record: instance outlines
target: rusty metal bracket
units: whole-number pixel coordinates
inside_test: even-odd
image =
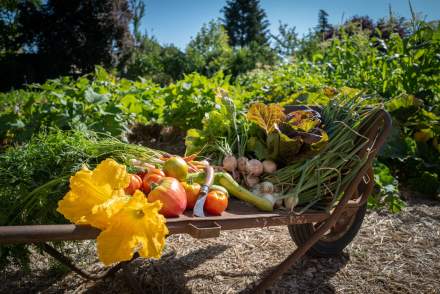
[[[192,237],[197,238],[210,238],[219,237],[221,229],[221,226],[216,222],[211,223],[213,224],[207,224],[202,226],[192,223],[189,224],[189,233]]]

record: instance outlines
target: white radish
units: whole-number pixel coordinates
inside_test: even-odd
[[[274,192],[274,185],[270,182],[266,181],[259,184],[260,185],[260,189],[262,193],[266,193],[271,194]]]
[[[256,159],[252,159],[247,162],[246,170],[248,174],[255,176],[260,176],[263,172],[263,166],[261,162],[258,160]]]
[[[262,198],[264,198],[271,202],[273,206],[276,202],[276,200],[272,194],[266,193],[262,195]]]
[[[248,164],[248,159],[245,157],[239,157],[237,161],[238,169],[241,172],[246,172],[247,162]]]
[[[273,173],[277,170],[277,166],[275,162],[271,160],[265,160],[262,162],[263,168],[264,173]]]
[[[223,167],[226,171],[233,172],[237,167],[237,160],[234,155],[226,155],[223,160]]]

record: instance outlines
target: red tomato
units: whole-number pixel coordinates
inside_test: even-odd
[[[187,205],[187,202],[185,190],[179,181],[174,178],[170,177],[163,177],[160,181],[158,185],[154,187],[148,195],[148,201],[153,202],[159,200],[163,205],[159,213],[163,214],[166,217],[176,217],[183,213]]]
[[[147,173],[146,171],[140,171],[135,174],[138,175],[142,180],[144,178]]]
[[[197,183],[191,184],[184,182],[182,182],[182,186],[184,187],[186,193],[187,201],[187,205],[186,209],[190,209],[194,208],[194,206],[198,198],[198,197],[200,190],[200,184]]]
[[[129,175],[131,176],[129,186],[124,189],[125,193],[130,194],[128,195],[133,195],[136,190],[141,189],[142,185],[142,179],[137,175],[133,174]]]
[[[152,189],[152,184],[158,184],[163,177],[162,175],[155,173],[149,173],[144,176],[142,187],[145,194],[149,194]]]
[[[214,190],[208,193],[204,206],[205,211],[209,214],[214,215],[221,215],[223,211],[227,208],[228,204],[228,198],[226,194],[220,191]]]

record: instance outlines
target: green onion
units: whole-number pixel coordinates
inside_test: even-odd
[[[359,154],[367,145],[369,140],[361,134],[360,129],[364,132],[371,126],[371,120],[380,107],[367,108],[362,106],[365,102],[359,98],[351,101],[341,98],[336,98],[321,110],[322,115],[330,140],[320,153],[309,159],[303,159],[279,170],[265,178],[284,192],[278,197],[281,199],[289,197],[298,197],[298,204],[304,206],[303,211],[316,204],[330,210],[341,197],[342,193],[366,162],[368,153],[361,158]]]

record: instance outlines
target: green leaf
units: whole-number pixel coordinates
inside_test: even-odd
[[[255,123],[263,129],[268,134],[272,133],[275,129],[277,125],[285,119],[284,108],[277,104],[272,104],[266,105],[262,103],[255,103],[251,105],[247,114],[247,119],[250,121]]]
[[[88,88],[87,88],[84,94],[84,96],[87,102],[91,103],[95,103],[99,104],[102,103],[106,103],[110,100],[109,99],[107,94],[101,94],[97,93],[90,87]]]
[[[199,152],[204,146],[201,145],[201,144],[203,140],[203,133],[201,130],[195,129],[189,129],[187,132],[185,139],[185,143],[186,149],[185,153],[188,154],[194,154]]]
[[[287,117],[288,121],[284,124],[288,124],[293,130],[303,131],[304,132],[309,132],[316,127],[320,125],[321,121],[317,118],[315,113],[311,111],[300,110],[298,111],[294,111],[289,113]]]
[[[390,112],[393,112],[400,109],[417,108],[422,105],[421,101],[414,96],[412,95],[401,95],[386,102],[385,105],[386,109]]]

